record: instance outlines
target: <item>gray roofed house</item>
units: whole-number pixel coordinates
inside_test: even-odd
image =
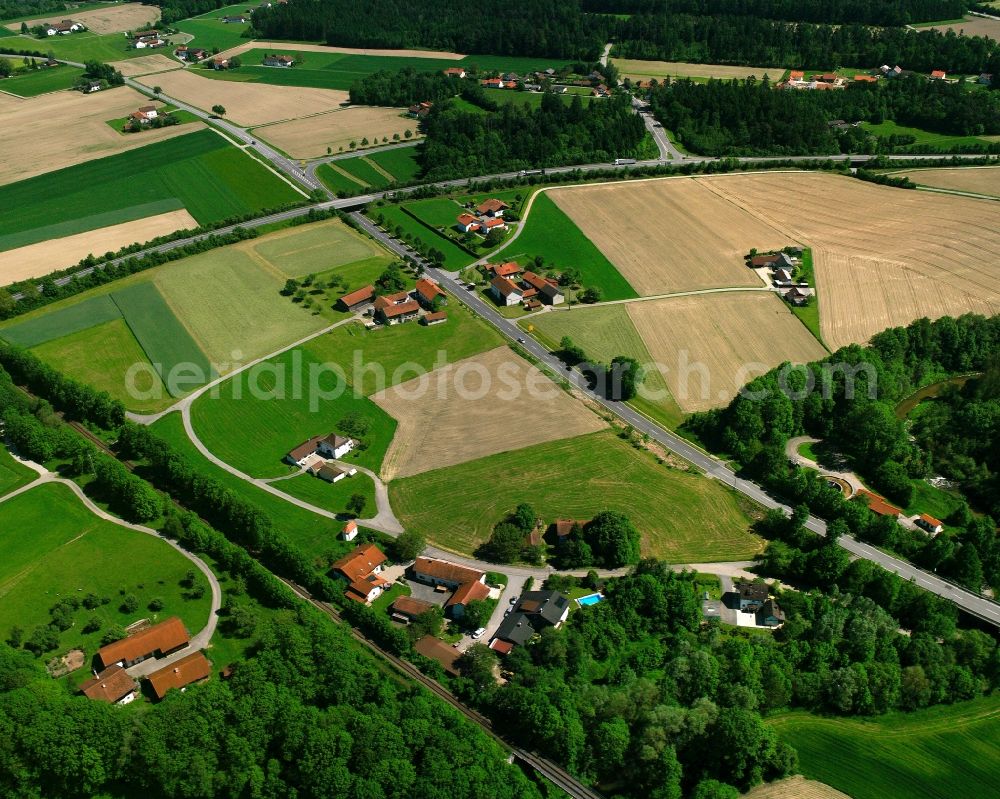
[[[786,617],[784,612],[774,599],[767,599],[756,614],[756,621],[758,625],[770,627],[775,627],[784,623]]]
[[[567,618],[569,610],[569,603],[567,597],[558,592],[549,590],[523,592],[514,608],[514,613],[527,615],[531,624],[539,630],[547,626],[553,626],[557,627]]]
[[[518,645],[523,645],[535,635],[536,631],[528,615],[520,612],[514,612],[504,618],[497,630],[495,638]]]
[[[734,584],[734,588],[739,598],[739,609],[756,611],[760,609],[768,599],[769,592],[769,588],[767,584],[762,582],[739,581]]]

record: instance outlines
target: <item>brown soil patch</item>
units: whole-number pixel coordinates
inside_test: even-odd
[[[226,108],[226,119],[243,126],[261,125],[339,109],[348,99],[348,93],[342,91],[217,80],[201,76],[194,70],[181,70],[140,78],[139,82],[150,87],[160,85],[164,94],[207,111],[219,103]]]
[[[184,209],[107,227],[0,252],[0,284],[5,285],[22,280],[45,275],[53,271],[74,265],[89,254],[100,255],[133,243],[144,243],[154,238],[182,229],[198,228],[198,222]]]
[[[417,129],[416,120],[403,116],[404,109],[361,106],[354,106],[324,114],[258,128],[254,132],[262,138],[295,158],[310,158],[326,155],[328,146],[336,153],[342,148],[348,151],[351,140],[359,144],[363,138],[385,137],[391,140],[395,133],[402,139],[407,128],[416,135]]]
[[[158,8],[136,3],[128,3],[94,10],[78,12],[71,11],[53,12],[50,16],[27,21],[28,27],[69,18],[82,23],[92,32],[100,35],[131,30],[160,19],[160,12]],[[20,31],[21,22],[6,24],[7,30]]]
[[[199,122],[144,132],[130,136],[122,135],[107,125],[105,121],[124,117],[140,106],[150,104],[148,98],[127,86],[87,95],[76,92],[63,92],[7,103],[0,98],[0,186],[36,175],[143,146],[201,129],[203,125]]]
[[[285,42],[255,41],[244,43],[225,51],[221,54],[225,57],[231,57],[253,49],[293,50],[303,52],[336,53],[376,56],[403,57],[460,60],[467,56],[457,53],[420,50],[363,49],[338,47],[310,44],[292,44]]]
[[[383,464],[383,479],[389,480],[466,462],[498,453],[605,429],[607,425],[547,378],[538,369],[515,355],[506,346],[485,352],[373,395],[372,399],[398,421],[398,427]]]
[[[936,26],[932,29],[944,32],[953,31],[957,34],[963,34],[967,36],[983,36],[1000,41],[1000,20],[975,17],[970,17],[961,22],[948,25]]]
[[[992,206],[978,199],[882,187],[843,176],[805,172],[705,177],[697,180],[765,223],[787,232],[786,239],[813,247],[823,339],[831,349],[868,340],[875,333],[892,326],[905,325],[921,317],[937,318],[971,311],[988,314],[1000,313],[1000,227],[996,224]]]
[[[938,188],[976,193],[1000,198],[1000,167],[966,167],[960,168],[921,169],[897,173],[908,178],[917,183]]]
[[[685,413],[726,405],[744,384],[754,377],[786,361],[802,363],[818,359],[826,354],[822,347],[773,292],[726,292],[634,302],[627,305],[629,315],[655,362],[665,367],[664,378],[672,395]]]
[[[728,79],[736,78],[742,79],[752,75],[758,79],[768,75],[773,81],[778,79],[786,72],[784,67],[762,67],[738,66],[624,59],[612,59],[612,63],[616,66],[623,77],[646,80],[653,78],[661,80],[665,77],[698,77]]]
[[[163,54],[154,54],[111,63],[110,65],[116,68],[126,77],[132,77],[174,70],[184,68],[182,63]]]
[[[779,229],[758,219],[712,191],[699,181],[690,179],[667,179],[559,189],[549,192],[549,196],[618,269],[639,294],[647,296],[718,287],[761,286],[760,278],[745,266],[743,258],[752,247],[762,251],[791,244],[795,241]]]
[[[83,650],[77,649],[73,649],[64,655],[51,659],[47,664],[46,668],[52,678],[59,678],[80,668],[85,664],[85,654]]]
[[[747,793],[743,795],[744,799],[852,799],[848,795],[820,782],[809,780],[799,774],[780,781],[758,786]]]

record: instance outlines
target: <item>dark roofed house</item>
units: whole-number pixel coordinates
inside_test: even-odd
[[[785,619],[785,613],[774,599],[767,599],[756,613],[756,623],[761,626],[776,627],[784,623]]]
[[[761,608],[768,598],[769,592],[769,588],[767,584],[762,582],[738,581],[734,583],[734,588],[739,598],[739,610],[749,610],[755,612]]]
[[[794,287],[783,294],[786,301],[795,306],[803,306],[807,304],[810,295],[797,288]]]
[[[148,680],[153,691],[158,699],[162,699],[170,689],[184,690],[188,685],[207,680],[211,673],[211,665],[201,651],[197,651],[149,675]]]
[[[134,700],[138,691],[138,686],[135,680],[119,665],[112,665],[99,673],[93,678],[81,684],[79,690],[90,699],[121,705],[127,704]]]
[[[561,543],[567,539],[576,528],[582,528],[585,522],[571,519],[558,519],[549,527],[556,536],[557,543]]]
[[[415,641],[414,648],[419,654],[438,662],[443,666],[446,672],[454,676],[458,676],[459,672],[455,664],[462,653],[439,639],[431,636],[425,636]]]
[[[556,591],[548,590],[523,592],[514,608],[515,613],[519,612],[528,616],[531,621],[539,630],[546,626],[558,627],[568,618],[569,604],[566,596]]]
[[[263,66],[284,67],[290,67],[294,65],[294,60],[291,56],[274,54],[276,55],[265,55],[263,62]]]
[[[776,264],[779,260],[778,255],[774,254],[768,255],[758,255],[751,258],[750,263],[751,268],[758,268],[769,267]]]
[[[345,310],[352,311],[368,303],[373,301],[375,294],[373,285],[368,285],[342,296],[338,300],[338,305],[341,310]]]
[[[495,638],[513,645],[523,645],[535,635],[536,631],[528,615],[520,612],[514,612],[505,617],[499,626],[494,637]]]
[[[286,456],[285,460],[294,465],[305,466],[309,457],[315,454],[318,446],[323,437],[319,436],[315,436],[290,451]]]
[[[319,454],[325,457],[336,459],[341,459],[354,449],[357,443],[354,439],[338,435],[339,434],[331,433],[319,441],[316,448]]]
[[[104,646],[98,652],[98,659],[104,669],[116,664],[122,665],[126,668],[152,657],[162,657],[189,645],[189,636],[181,620],[177,617],[172,617],[162,622],[140,630],[119,641]]]

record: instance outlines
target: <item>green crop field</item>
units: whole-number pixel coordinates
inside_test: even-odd
[[[181,396],[192,388],[207,381],[210,370],[208,359],[171,309],[153,283],[143,282],[115,292],[111,296],[135,338],[158,373],[164,377],[176,368],[184,367],[185,371],[192,370],[203,377],[186,384],[186,390],[175,390],[170,380],[166,380],[168,390],[175,396]]]
[[[384,216],[386,229],[395,234],[397,226],[404,234],[410,234],[414,240],[418,239],[443,253],[445,258],[444,267],[449,270],[459,270],[471,264],[476,258],[438,234],[433,230],[426,227],[417,220],[403,211],[401,207],[391,205],[373,209],[368,213],[373,219],[377,219],[379,215]]]
[[[418,150],[414,147],[407,147],[379,152],[373,152],[366,157],[394,176],[399,183],[406,183],[416,180],[420,172],[420,166],[417,158]]]
[[[247,42],[241,35],[249,27],[250,23],[223,23],[221,18],[227,15],[245,13],[248,7],[245,3],[217,9],[205,14],[180,21],[175,25],[179,30],[194,37],[191,45],[204,48],[210,51],[214,48],[225,50]]]
[[[16,321],[0,331],[0,335],[6,340],[24,347],[31,347],[84,330],[93,326],[120,318],[120,311],[107,293],[95,296],[91,296],[74,304],[61,307],[54,305],[46,309],[47,313],[37,315],[22,321]]]
[[[750,521],[733,494],[715,481],[658,465],[650,454],[638,451],[609,431],[521,449],[391,482],[390,493],[394,510],[406,528],[419,531],[444,548],[467,554],[488,537],[493,526],[523,501],[532,504],[548,523],[559,517],[586,519],[603,510],[616,510],[627,514],[642,534],[643,555],[661,557],[675,563],[739,560],[751,558],[762,548],[762,542],[748,531]]]
[[[342,418],[354,413],[368,421],[370,428],[366,436],[367,448],[350,454],[348,460],[378,471],[395,430],[396,422],[369,399],[354,394],[353,390],[328,369],[319,371],[320,363],[309,352],[296,348],[239,375],[198,399],[192,407],[192,421],[198,435],[211,452],[224,461],[255,477],[273,477],[289,473],[293,468],[282,462],[286,453],[310,437],[330,433]]]
[[[406,203],[405,208],[412,214],[428,225],[435,227],[450,228],[456,224],[457,217],[466,210],[455,200],[440,198],[433,198]]]
[[[320,558],[330,555],[332,560],[349,549],[350,545],[337,540],[337,535],[342,528],[342,524],[294,505],[247,482],[219,468],[202,456],[187,437],[179,413],[170,413],[151,426],[151,430],[166,441],[191,464],[199,474],[216,480],[248,501],[271,519],[274,531],[295,545],[303,548],[310,556]]]
[[[630,299],[639,296],[614,266],[545,193],[539,193],[535,197],[519,237],[503,251],[505,259],[524,261],[539,255],[549,264],[559,269],[572,268],[580,271],[582,283],[585,287],[595,286],[602,291],[602,300]]]
[[[935,799],[1000,795],[1000,772],[996,767],[996,753],[1000,747],[1000,695],[904,714],[893,714],[873,719],[823,718],[800,712],[783,714],[767,721],[781,737],[798,751],[800,769],[807,777],[824,782],[856,799],[898,799],[905,796]]]
[[[989,144],[987,139],[971,136],[959,136],[934,133],[918,128],[899,125],[890,120],[888,120],[880,124],[862,123],[861,127],[875,136],[908,135],[914,136],[916,140],[912,146],[927,145],[947,152],[964,145],[975,144]],[[906,152],[910,146],[898,147],[896,152]]]
[[[345,160],[336,163],[340,168],[372,187],[378,189],[387,187],[391,182],[388,178],[377,170],[364,156]]]
[[[352,495],[359,494],[365,497],[366,503],[362,516],[367,518],[376,514],[375,488],[373,480],[359,471],[354,477],[347,477],[333,484],[309,474],[305,474],[285,480],[279,480],[273,484],[275,488],[293,497],[329,511],[340,514],[346,513],[346,506]]]
[[[365,188],[362,184],[339,171],[328,164],[322,164],[316,168],[316,175],[327,188],[339,195],[350,196],[365,192]],[[339,164],[342,162],[337,162],[340,170]]]
[[[56,68],[42,68],[21,73],[0,83],[3,91],[23,97],[32,97],[51,92],[70,89],[83,73],[82,69],[63,65]]]
[[[302,199],[291,187],[212,130],[202,130],[116,155],[52,172],[0,187],[0,207],[17,208],[17,213],[0,215],[0,248],[7,249],[53,238],[52,225],[62,225],[60,236],[94,229],[94,214],[101,214],[103,226],[134,219],[131,208],[169,200],[171,211],[184,206],[201,225]]]
[[[252,249],[288,277],[301,277],[311,273],[315,274],[373,257],[385,257],[388,253],[370,239],[358,233],[339,220],[334,219],[321,224],[304,226],[296,229],[294,234],[277,237],[266,237],[252,244]]]
[[[39,39],[32,36],[21,36],[5,45],[11,49],[29,51],[52,52],[55,58],[80,63],[92,60],[110,62],[133,58],[150,54],[150,50],[129,48],[127,40],[123,33],[98,34],[90,31],[84,31],[65,36],[56,36]]]
[[[558,348],[563,337],[568,337],[584,350],[590,359],[596,362],[609,363],[616,355],[625,355],[636,359],[641,364],[652,364],[652,358],[628,315],[626,306],[620,304],[594,307],[579,306],[571,310],[542,314],[519,323],[552,350]],[[670,427],[677,427],[685,416],[669,392],[662,374],[650,368],[643,385],[646,390],[663,394],[665,399],[656,401],[638,396],[630,403],[643,412]]]
[[[0,497],[32,481],[38,475],[33,470],[16,461],[4,447],[0,447]]]
[[[400,368],[404,365],[416,365],[427,371],[497,347],[503,343],[501,336],[453,299],[447,307],[448,320],[444,324],[427,327],[413,323],[367,330],[360,324],[344,325],[306,344],[305,348],[315,360],[339,365],[363,395],[369,396],[381,389],[415,377],[413,370]],[[375,364],[377,368],[360,370],[355,376],[355,358],[362,364]]]
[[[541,107],[543,94],[539,92],[526,92],[511,90],[489,89],[486,93],[487,97],[500,105],[517,104],[530,106],[533,110]],[[559,99],[566,105],[570,105],[577,94],[568,90],[565,94],[558,95]],[[596,100],[587,90],[587,95],[580,95],[581,102],[585,106]]]
[[[36,627],[49,624],[49,609],[61,598],[71,597],[81,600],[90,592],[109,601],[91,611],[82,607],[74,613],[74,626],[60,635],[59,646],[51,655],[64,654],[69,648],[82,648],[89,659],[99,647],[100,638],[113,625],[126,625],[143,618],[161,620],[177,614],[192,634],[201,630],[208,621],[211,598],[205,577],[197,571],[196,584],[207,590],[197,599],[184,598],[188,590],[179,584],[194,565],[162,540],[100,519],[87,510],[65,485],[41,485],[2,504],[4,523],[0,529],[0,549],[5,555],[0,561],[0,632],[6,637],[13,625],[23,628],[26,639]],[[129,614],[118,610],[125,594],[133,594],[139,601],[139,610]],[[101,620],[101,630],[84,634],[83,628],[92,617]],[[145,607],[154,599],[162,599],[164,608],[154,613]]]

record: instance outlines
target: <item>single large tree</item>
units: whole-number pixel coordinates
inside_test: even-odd
[[[639,561],[640,534],[626,515],[619,512],[605,511],[596,515],[584,529],[584,538],[589,544],[598,563],[609,568],[616,568]]]

